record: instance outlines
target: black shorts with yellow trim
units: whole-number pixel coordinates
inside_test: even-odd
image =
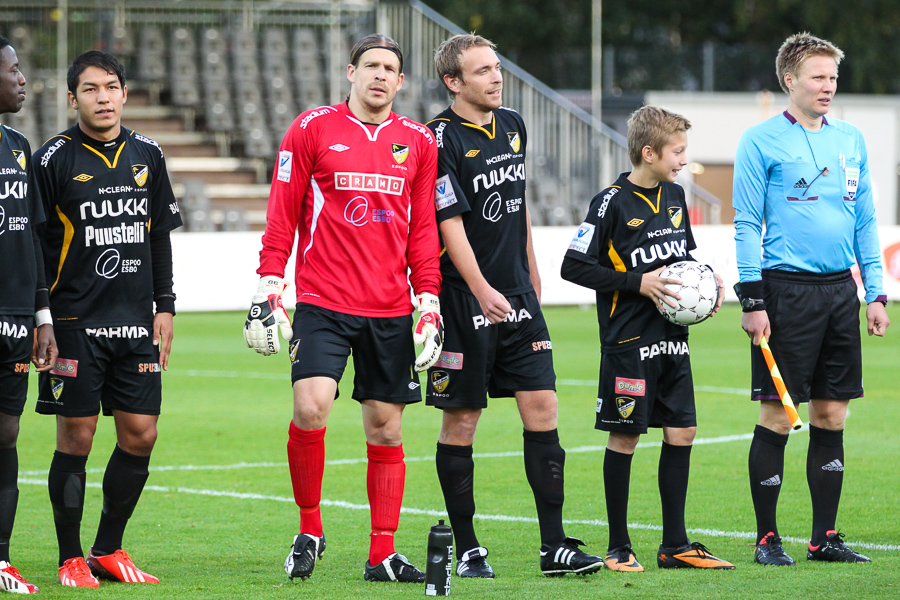
[[[641,347],[622,352],[602,354],[601,360],[595,426],[598,430],[641,434],[646,433],[649,427],[670,427],[683,428],[696,426],[696,413],[689,347],[687,337],[664,340]]]
[[[291,374],[292,384],[299,380],[316,376],[329,377],[340,383],[349,356],[352,352],[354,369],[354,385],[352,396],[356,401],[371,400],[400,404],[409,404],[421,401],[421,391],[418,376],[414,369],[415,349],[412,338],[412,316],[386,317],[367,317],[347,314],[300,302],[296,308],[293,321],[293,336],[289,346],[289,354],[292,363]]]
[[[488,398],[514,397],[516,392],[525,391],[555,390],[556,378],[553,366],[552,345],[547,326],[536,295],[533,291],[524,294],[506,296],[513,310],[505,321],[491,325],[473,294],[445,285],[440,298],[445,327],[444,345],[439,361],[429,370],[426,386],[426,404],[440,408],[486,408]]]
[[[152,343],[152,329],[143,325],[71,330],[56,330],[55,335],[60,354],[53,369],[39,375],[39,393],[35,411],[42,414],[55,414],[67,417],[97,416],[101,411],[108,416],[115,410],[136,414],[159,415],[161,406],[161,368],[159,362],[159,348]]]
[[[23,412],[27,394],[28,382],[28,377],[34,337],[34,316],[5,315],[0,317],[0,412],[14,416],[20,416]]]
[[[810,398],[845,400],[863,397],[860,322],[860,303],[856,284],[849,270],[836,273],[821,274],[788,272],[779,270],[763,270],[764,297],[771,330],[769,345],[788,391],[795,402],[808,402]],[[751,344],[752,400],[780,400],[760,348]]]

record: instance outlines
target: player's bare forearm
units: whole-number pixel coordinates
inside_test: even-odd
[[[170,313],[160,312],[155,315],[153,325],[153,344],[158,346],[160,355],[160,365],[163,370],[167,370],[168,363],[172,342],[174,335],[174,315]]]
[[[718,273],[714,273],[719,291],[718,296],[717,302],[712,314],[715,315],[719,310],[723,302],[725,293],[724,283],[722,277]]]
[[[36,329],[32,357],[32,361],[38,372],[43,372],[52,369],[56,362],[58,355],[58,350],[52,324],[44,324]]]
[[[868,336],[875,335],[881,337],[885,335],[887,328],[890,324],[890,320],[887,314],[885,306],[878,300],[867,305],[866,311]]]
[[[759,311],[746,312],[742,314],[741,324],[742,328],[748,335],[754,345],[759,345],[764,334],[767,339],[771,339],[770,323],[767,314],[765,310],[757,310]]]
[[[658,276],[665,267],[661,267],[655,271],[643,274],[641,278],[640,294],[651,299],[656,303],[663,302],[674,308],[678,306],[670,298],[680,299],[680,295],[666,287],[667,284],[677,284],[681,282],[678,279],[662,278]]]

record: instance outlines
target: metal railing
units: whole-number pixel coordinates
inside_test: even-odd
[[[431,118],[450,103],[433,70],[432,53],[446,37],[464,31],[417,0],[378,3],[374,0],[59,0],[4,0],[0,18],[0,33],[12,40],[37,101],[30,100],[21,114],[3,119],[24,130],[35,146],[67,126],[64,74],[72,57],[89,48],[107,49],[120,57],[129,74],[129,84],[149,85],[144,70],[147,49],[143,39],[148,26],[168,31],[182,25],[200,31],[211,27],[231,33],[233,41],[246,34],[262,37],[269,28],[313,27],[320,45],[324,98],[333,104],[343,99],[346,89],[345,68],[351,42],[374,29],[393,36],[405,50],[407,80],[396,101],[397,111],[423,121]],[[512,63],[504,59],[504,104],[521,112],[528,128],[527,167],[530,211],[536,225],[573,225],[581,221],[594,194],[630,168],[624,138]],[[687,182],[688,200],[712,221],[718,200]],[[168,75],[163,67],[156,80],[149,83],[151,90],[166,89]],[[283,132],[271,132],[278,140]]]

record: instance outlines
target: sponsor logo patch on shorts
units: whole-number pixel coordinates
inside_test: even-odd
[[[15,373],[25,373],[25,374],[29,373],[30,367],[30,363],[15,363]]]
[[[54,366],[54,368],[49,371],[51,374],[69,377],[77,377],[78,360],[70,359],[58,358]]]
[[[457,370],[461,370],[463,367],[463,360],[464,356],[463,353],[442,352],[438,360],[433,367]]]
[[[615,390],[617,394],[623,394],[633,396],[645,396],[645,389],[646,387],[644,379],[628,379],[616,377],[615,384]]]
[[[532,342],[532,350],[535,352],[546,350],[552,350],[552,342],[549,340],[542,340],[544,341]]]
[[[138,373],[148,373],[161,372],[161,368],[159,363],[138,363]]]
[[[597,413],[600,413],[602,408],[603,403],[603,399],[598,397],[597,399],[596,410]]]

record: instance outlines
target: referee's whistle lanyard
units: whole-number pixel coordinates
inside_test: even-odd
[[[801,196],[806,196],[812,187],[813,183],[821,177],[828,175],[829,169],[826,167],[819,169],[815,154],[805,128],[798,123],[794,123],[801,128],[812,156],[814,164],[818,173],[809,183]],[[843,155],[840,160],[843,162]]]

